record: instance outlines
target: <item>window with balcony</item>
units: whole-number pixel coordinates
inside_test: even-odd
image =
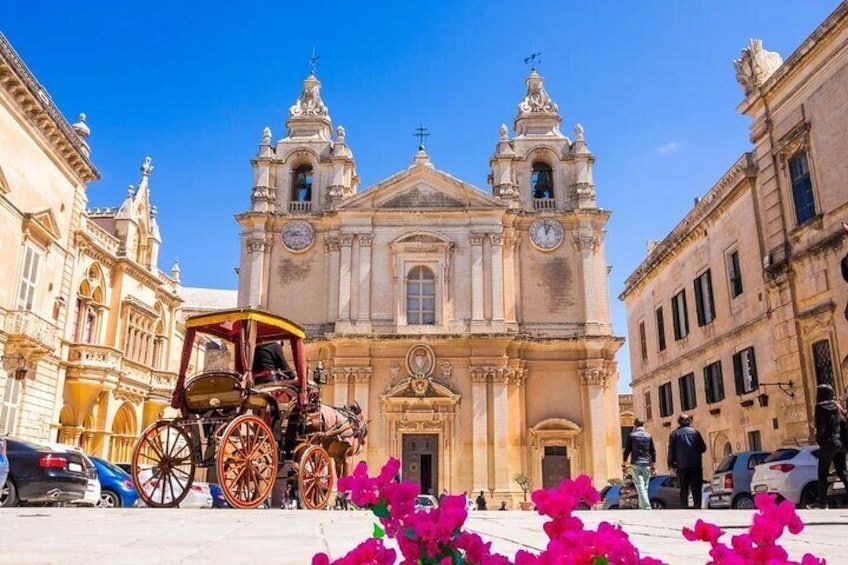
[[[24,246],[23,260],[18,293],[17,308],[19,310],[31,311],[33,307],[38,280],[39,271],[41,256],[34,246],[28,244]]]
[[[717,361],[704,367],[703,371],[704,375],[704,381],[706,398],[708,403],[715,403],[724,399],[725,395],[721,362]]]
[[[727,255],[727,263],[729,282],[730,292],[731,298],[735,298],[743,293],[742,279],[738,251],[735,250]]]
[[[432,325],[436,324],[435,315],[435,276],[432,270],[423,266],[417,266],[410,270],[407,276],[406,285],[407,319],[407,324],[414,325]]]
[[[699,327],[710,324],[715,318],[715,309],[714,305],[710,270],[708,269],[694,280],[694,287],[696,307],[697,319]]]
[[[801,151],[789,159],[788,163],[790,180],[797,222],[799,225],[805,223],[816,215],[816,210],[811,177],[809,167],[807,152]]]
[[[675,340],[680,340],[686,337],[689,332],[685,290],[682,290],[672,298],[672,304],[673,326]]]
[[[672,386],[671,381],[660,386],[658,390],[659,394],[660,416],[664,418],[673,415],[674,409],[672,391]]]
[[[97,264],[93,264],[89,269],[85,278],[78,289],[72,321],[72,339],[78,343],[95,344],[99,342],[99,330],[101,314],[104,310],[104,286],[102,272]]]
[[[825,384],[834,385],[834,372],[830,344],[828,340],[821,340],[812,344],[812,349],[814,369],[817,385]]]
[[[648,347],[646,337],[646,330],[644,321],[640,321],[638,327],[639,327],[640,349],[641,361],[645,363],[648,359]]]
[[[694,409],[697,405],[697,399],[696,395],[694,373],[690,373],[683,376],[678,379],[680,397],[681,407],[682,411],[688,411]]]
[[[14,378],[11,374],[7,374],[3,390],[3,395],[0,401],[0,435],[14,435],[16,432],[16,426],[22,386],[22,379]]]
[[[664,316],[663,309],[664,308],[660,307],[655,310],[657,332],[658,344],[658,350],[661,352],[666,349],[666,342],[664,322]]]
[[[752,392],[758,388],[758,381],[754,349],[753,347],[749,347],[734,354],[733,359],[736,390],[737,395],[746,394]]]

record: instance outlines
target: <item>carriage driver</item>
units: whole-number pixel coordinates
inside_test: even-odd
[[[289,366],[285,358],[281,343],[276,341],[259,344],[255,349],[252,370],[254,378],[255,385],[271,384],[282,379],[287,380],[295,380],[295,374]]]

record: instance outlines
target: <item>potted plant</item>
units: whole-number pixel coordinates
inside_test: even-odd
[[[532,510],[533,502],[527,500],[527,495],[530,490],[531,484],[531,478],[525,473],[519,473],[514,475],[513,480],[522,490],[523,494],[523,500],[520,504],[520,508],[523,510]]]

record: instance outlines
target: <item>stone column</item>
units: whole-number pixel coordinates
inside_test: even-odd
[[[325,253],[329,254],[327,272],[328,272],[327,301],[327,322],[333,323],[337,318],[339,313],[339,290],[340,261],[339,256],[340,244],[338,239],[334,238],[328,238],[325,242]]]
[[[473,499],[481,491],[489,491],[488,456],[488,425],[487,394],[487,371],[482,368],[473,368],[471,372],[472,388],[472,443],[473,465]]]
[[[496,492],[505,495],[510,491],[509,460],[509,419],[516,417],[509,412],[507,387],[508,381],[508,369],[500,368],[493,373],[492,393],[493,397],[492,408],[493,432],[494,466],[494,483]]]
[[[504,239],[502,234],[490,234],[492,293],[492,322],[504,322],[504,260],[503,247]]]
[[[338,319],[342,321],[349,321],[351,317],[350,307],[351,281],[351,266],[353,236],[349,234],[342,234],[339,241],[341,249],[339,271],[339,284]]]
[[[603,484],[607,479],[608,470],[607,465],[606,433],[609,426],[619,427],[620,422],[607,422],[608,408],[604,399],[611,380],[611,372],[607,369],[595,367],[588,367],[579,370],[584,409],[584,421],[590,423],[584,427],[583,432],[586,436],[582,442],[585,465],[583,471],[591,477],[596,484]],[[576,475],[580,470],[572,468],[572,475]]]
[[[473,234],[470,236],[471,252],[471,281],[472,315],[472,324],[483,324],[484,308],[483,261],[482,251],[483,236],[479,234]]]
[[[369,407],[370,381],[372,370],[370,367],[364,367],[362,368],[357,368],[354,374],[354,398],[361,408],[366,420],[369,420]]]
[[[370,322],[371,273],[371,247],[373,235],[369,234],[361,234],[357,236],[359,243],[359,294],[357,319],[361,322]]]
[[[266,257],[266,250],[269,246],[266,242],[264,236],[252,237],[247,240],[246,244],[249,261],[249,285],[247,291],[247,305],[252,306],[265,306],[262,302],[262,298],[264,293],[263,284],[264,279],[263,275],[265,270],[264,265]]]
[[[581,252],[582,264],[582,274],[584,306],[584,320],[586,324],[598,324],[598,316],[595,273],[595,255],[600,243],[598,236],[592,231],[585,232],[581,227],[581,232],[574,235],[573,241],[575,248]]]

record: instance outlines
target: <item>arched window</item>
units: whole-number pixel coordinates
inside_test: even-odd
[[[299,166],[294,172],[292,187],[292,196],[291,200],[294,202],[306,202],[311,201],[312,191],[313,171],[311,165]]]
[[[435,275],[428,267],[418,266],[408,272],[406,283],[407,311],[407,323],[413,325],[435,325]]]
[[[79,343],[94,344],[98,342],[100,316],[104,308],[104,283],[101,269],[97,264],[93,264],[88,271],[78,290],[73,319],[73,339]]]
[[[532,173],[531,180],[533,191],[533,198],[539,199],[542,198],[554,198],[553,178],[551,166],[543,162],[535,162],[532,166]]]

